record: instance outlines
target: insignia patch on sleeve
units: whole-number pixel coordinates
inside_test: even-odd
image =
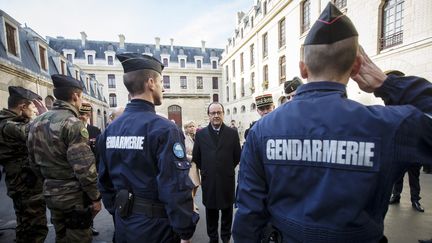
[[[87,129],[86,128],[82,128],[80,132],[81,135],[86,138],[89,138],[89,134]]]
[[[176,157],[180,159],[183,159],[185,157],[185,153],[183,149],[183,147],[180,143],[176,142],[173,146],[173,152]]]

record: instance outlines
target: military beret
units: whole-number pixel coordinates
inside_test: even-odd
[[[83,89],[82,82],[69,76],[62,75],[58,74],[55,74],[51,76],[53,82],[54,88],[77,88],[82,90]]]
[[[90,103],[82,103],[82,104],[79,110],[80,113],[90,113],[92,111],[92,107]]]
[[[332,44],[332,43],[346,39],[354,36],[358,36],[358,34],[355,27],[349,18],[345,15],[339,11],[339,10],[333,3],[329,2],[326,7],[322,12],[318,19],[311,28],[305,40],[304,45]]]
[[[255,99],[256,104],[257,108],[264,107],[262,106],[272,105],[273,103],[273,101],[272,94],[265,94],[263,95],[257,96]]]
[[[9,94],[10,96],[15,97],[16,97],[28,100],[36,100],[34,99],[42,100],[42,97],[32,91],[19,86],[9,86],[8,88]]]
[[[285,94],[288,94],[296,90],[299,86],[303,84],[303,83],[300,78],[296,77],[295,76],[292,80],[288,80],[284,82],[284,90]]]
[[[164,69],[164,65],[157,59],[153,57],[147,55],[135,53],[125,53],[121,54],[117,54],[116,57],[118,58],[122,65],[124,70],[124,73],[126,73],[138,70],[146,69],[150,69],[155,71],[161,74],[162,70]]]

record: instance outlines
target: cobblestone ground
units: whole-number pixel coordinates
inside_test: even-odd
[[[385,222],[385,235],[389,238],[389,242],[394,243],[415,243],[419,239],[428,239],[432,238],[432,175],[422,173],[420,178],[422,187],[421,194],[422,199],[421,202],[425,209],[425,213],[419,213],[413,210],[410,202],[408,180],[405,180],[404,190],[402,194],[401,204],[397,205],[390,205]],[[15,217],[12,207],[12,202],[6,194],[4,179],[0,182],[0,229],[9,228],[13,229],[1,230],[0,242],[14,242],[15,234],[13,230],[16,224]],[[99,236],[94,237],[93,242],[97,243],[102,242],[111,242],[112,238],[113,230],[112,218],[107,211],[103,209],[97,216],[94,223],[96,229],[100,232]],[[199,191],[196,202],[200,209],[201,214],[201,218],[193,239],[193,243],[200,243],[209,242],[206,234],[204,208],[201,202],[201,192]],[[46,242],[51,243],[55,242],[54,227],[49,223],[49,233]],[[47,216],[49,219],[49,212]]]

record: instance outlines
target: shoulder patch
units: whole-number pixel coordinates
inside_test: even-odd
[[[185,153],[182,145],[178,142],[176,142],[173,146],[173,152],[176,157],[180,159],[183,159],[185,157]]]
[[[88,138],[89,138],[89,134],[87,129],[86,128],[82,128],[80,132],[83,137]]]

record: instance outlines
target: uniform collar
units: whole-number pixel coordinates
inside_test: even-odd
[[[328,81],[320,81],[318,82],[312,82],[304,84],[299,87],[296,92],[296,95],[300,95],[307,92],[314,91],[339,91],[343,93],[346,93],[346,85],[340,83]]]
[[[68,110],[72,111],[75,117],[78,117],[79,115],[78,109],[68,102],[61,100],[56,100],[53,104],[53,110]]]
[[[11,118],[18,116],[18,114],[17,114],[11,110],[5,108],[4,107],[2,111],[1,109],[0,115],[0,119]]]
[[[155,113],[155,105],[152,103],[148,101],[141,99],[133,99],[127,104],[126,109],[127,110],[141,110],[150,111]]]

